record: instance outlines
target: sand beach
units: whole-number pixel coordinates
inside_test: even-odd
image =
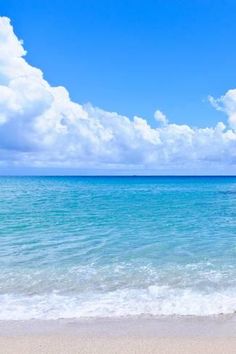
[[[0,324],[0,354],[75,354],[81,353],[86,354],[187,354],[232,354],[236,352],[236,321],[234,317],[228,318],[196,318],[182,319],[178,318],[142,319],[108,319],[75,321],[75,320],[68,321],[63,320],[55,321],[2,321]]]

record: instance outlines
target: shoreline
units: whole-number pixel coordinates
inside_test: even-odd
[[[203,353],[232,354],[236,352],[236,316],[219,316],[216,318],[195,317],[187,318],[128,318],[110,319],[62,320],[40,320],[18,321],[0,321],[0,353],[8,354],[38,354],[42,353],[53,354],[60,354],[64,353],[73,354],[77,353],[90,354],[140,354],[169,353],[194,354]]]

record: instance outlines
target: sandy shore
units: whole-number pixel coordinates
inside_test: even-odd
[[[0,322],[0,354],[73,354],[77,353],[86,354],[149,354],[153,353],[162,354],[210,354],[231,354],[236,353],[236,320],[233,318],[224,318],[220,319],[146,319],[77,321],[27,321],[23,322],[19,321],[4,321]]]
[[[201,353],[222,354],[236,354],[236,339],[230,338],[225,339],[213,338],[175,338],[171,337],[165,338],[126,338],[122,337],[110,338],[101,338],[93,337],[89,338],[70,336],[58,336],[34,336],[12,337],[0,337],[0,353],[5,354],[43,354],[73,354],[77,353],[90,354],[136,354],[149,354],[153,353],[164,354],[197,354]]]

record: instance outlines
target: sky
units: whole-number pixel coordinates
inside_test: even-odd
[[[0,0],[0,16],[6,16],[0,23],[0,173],[42,173],[95,173],[185,174],[235,174],[236,138],[235,126],[236,96],[234,89],[236,85],[235,69],[236,55],[236,1],[199,0],[131,1],[88,0],[84,1]],[[23,73],[25,82],[19,76]],[[55,89],[59,86],[66,89]]]

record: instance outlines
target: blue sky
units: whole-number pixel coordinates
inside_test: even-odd
[[[87,0],[82,1],[12,0],[0,1],[0,36],[0,173],[24,173],[33,169],[47,173],[58,171],[66,175],[67,171],[97,173],[119,173],[166,174],[215,174],[236,173],[236,76],[235,72],[236,54],[235,40],[236,36],[236,2],[228,0],[181,0],[131,1]],[[209,94],[215,98],[209,103]],[[161,110],[154,116],[156,110]]]
[[[151,121],[156,108],[163,110],[173,122],[202,126],[211,125],[223,117],[209,105],[206,97],[210,94],[218,97],[230,88],[234,87],[236,79],[235,69],[236,55],[235,39],[236,35],[236,1],[199,0],[131,1],[88,0],[84,1],[9,0],[0,2],[0,14],[9,16],[19,37],[24,39],[24,45],[28,51],[27,60],[33,65],[42,69],[47,80],[53,85],[62,85],[68,88],[73,99],[82,103],[89,102],[110,111],[115,111],[130,116],[135,114],[140,115]]]

